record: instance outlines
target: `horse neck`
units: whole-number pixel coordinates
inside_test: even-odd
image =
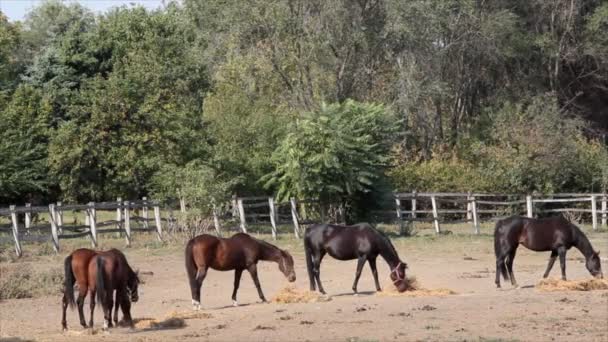
[[[575,226],[576,241],[574,245],[585,257],[587,259],[593,255],[594,251],[590,242],[586,236],[584,234],[579,228]]]
[[[259,259],[266,261],[270,261],[279,262],[282,257],[281,254],[280,249],[276,247],[269,244],[264,243],[260,243],[261,253],[261,255]]]
[[[397,267],[400,262],[401,262],[399,257],[392,245],[388,242],[386,238],[381,238],[380,241],[381,241],[380,248],[380,254],[382,257],[387,263],[391,269],[393,269]]]

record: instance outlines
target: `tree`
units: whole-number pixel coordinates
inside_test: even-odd
[[[380,185],[389,160],[389,149],[397,126],[396,122],[382,105],[362,103],[349,100],[341,104],[323,105],[319,111],[307,113],[294,124],[273,155],[275,170],[264,177],[265,187],[275,189],[279,200],[285,200],[290,197],[305,198],[319,198],[323,203],[354,202],[360,194],[370,192]]]

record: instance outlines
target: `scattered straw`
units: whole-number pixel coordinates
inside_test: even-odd
[[[400,297],[398,296],[409,297],[421,297],[440,296],[444,296],[458,294],[454,291],[449,289],[444,288],[432,289],[426,289],[421,287],[415,277],[406,278],[406,291],[400,292],[393,286],[386,288],[381,292],[377,292],[376,295],[381,296]]]
[[[186,319],[195,319],[200,318],[205,319],[213,317],[210,314],[202,312],[196,311],[186,311],[182,312],[172,311],[166,315],[164,319],[160,320],[149,318],[135,319],[134,322],[135,328],[140,329],[172,329],[184,327]]]
[[[306,303],[323,302],[331,300],[331,298],[325,295],[315,292],[304,290],[300,290],[292,286],[288,286],[283,289],[273,298],[272,297],[272,302],[279,303]]]
[[[537,284],[536,288],[542,291],[581,291],[604,290],[608,290],[608,279],[600,279],[592,278],[594,279],[582,280],[578,280],[566,281],[558,279],[543,279]]]

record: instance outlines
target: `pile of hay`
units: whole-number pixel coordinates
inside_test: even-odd
[[[559,279],[543,279],[537,284],[536,288],[542,291],[581,291],[604,290],[608,290],[608,279],[600,279],[592,278],[594,279],[582,280],[578,280],[566,281]]]
[[[325,302],[331,300],[331,298],[325,295],[315,292],[304,290],[300,290],[292,286],[287,286],[279,292],[276,296],[272,298],[272,302],[285,304],[292,303],[306,303]]]
[[[140,329],[172,329],[184,327],[186,319],[194,319],[198,318],[207,319],[212,317],[210,314],[202,312],[196,311],[188,311],[182,312],[172,311],[167,314],[164,319],[160,320],[149,318],[135,319],[134,322],[135,328]]]
[[[454,291],[446,288],[428,289],[422,288],[415,277],[406,278],[406,291],[402,292],[399,292],[396,287],[392,286],[386,288],[381,292],[377,292],[376,295],[381,296],[385,296],[396,297],[400,296],[409,297],[419,297],[440,296],[444,296],[458,294]]]

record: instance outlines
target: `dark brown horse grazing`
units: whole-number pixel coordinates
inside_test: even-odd
[[[196,311],[201,307],[200,290],[209,268],[221,271],[235,270],[234,287],[232,297],[233,305],[237,305],[237,293],[242,272],[246,269],[250,273],[258,292],[260,299],[265,302],[266,300],[262,291],[257,274],[257,264],[259,260],[278,262],[280,271],[287,277],[290,283],[296,280],[293,258],[289,253],[267,242],[256,239],[243,232],[226,239],[204,234],[191,239],[186,246],[185,255],[185,263],[191,289],[193,306]]]
[[[91,260],[88,267],[89,284],[91,295],[91,313],[90,326],[93,327],[93,312],[95,303],[93,299],[97,293],[97,299],[101,304],[104,314],[104,321],[103,328],[106,329],[112,326],[112,309],[114,305],[114,291],[116,291],[116,305],[121,307],[123,314],[123,319],[128,326],[134,326],[130,312],[131,302],[137,302],[139,298],[138,295],[138,286],[140,282],[138,275],[132,269],[128,263],[123,253],[115,249],[109,251],[97,253]]]
[[[381,291],[376,266],[376,259],[378,255],[383,257],[391,269],[390,276],[398,291],[403,292],[408,288],[405,280],[407,264],[400,259],[394,247],[388,237],[367,223],[360,223],[352,226],[344,226],[325,224],[313,225],[306,229],[304,240],[306,259],[311,291],[316,290],[315,281],[320,292],[325,294],[320,279],[320,265],[323,258],[326,253],[339,260],[358,260],[356,273],[352,289],[357,294],[357,285],[363,267],[366,261],[370,264],[377,291]]]
[[[90,264],[92,260],[99,252],[89,249],[78,249],[65,258],[64,265],[65,277],[63,303],[62,322],[63,329],[67,331],[66,313],[68,305],[73,307],[75,301],[74,296],[74,283],[78,286],[79,295],[77,300],[80,323],[85,329],[87,326],[85,320],[83,311],[84,301],[88,292],[92,292],[90,303],[91,314],[89,324],[91,328],[93,325],[93,315],[95,304],[95,297],[96,279],[94,275],[97,269],[96,266],[92,276],[90,273]],[[100,253],[113,255],[113,257],[121,260],[121,263],[126,263],[126,259],[123,253],[115,249]],[[117,304],[115,308],[114,322],[118,323],[118,312],[119,304],[126,299],[120,297],[117,291]],[[137,300],[137,291],[135,287],[135,300]]]
[[[518,287],[513,272],[513,262],[518,245],[521,244],[531,250],[536,251],[551,251],[549,262],[543,277],[547,278],[558,254],[560,259],[562,279],[566,281],[565,264],[567,250],[574,246],[585,256],[587,270],[595,277],[603,277],[599,255],[599,251],[595,252],[589,241],[583,232],[575,225],[560,216],[538,219],[527,218],[518,216],[512,216],[496,223],[494,238],[496,261],[496,276],[495,283],[500,289],[500,273],[506,280],[510,279],[513,286]]]

